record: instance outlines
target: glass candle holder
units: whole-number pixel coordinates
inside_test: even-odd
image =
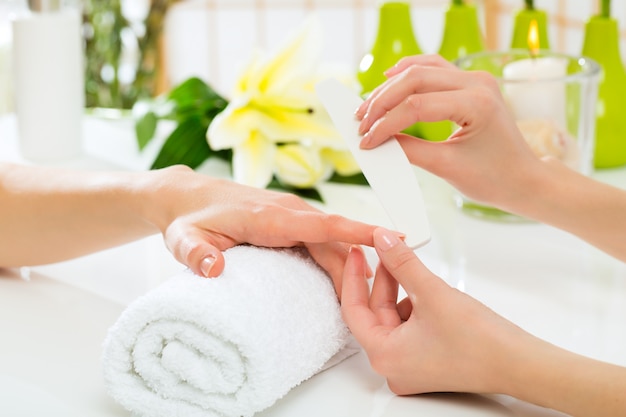
[[[531,148],[538,157],[549,156],[555,157],[571,168],[588,176],[593,169],[596,106],[600,73],[600,66],[592,59],[541,50],[534,54],[524,49],[514,49],[509,51],[499,52],[481,52],[465,56],[455,61],[456,66],[464,70],[480,70],[490,72],[499,82],[503,96],[517,122],[518,127]],[[462,195],[456,197],[458,206],[468,213],[487,218],[510,221],[524,221],[520,217],[474,202]]]

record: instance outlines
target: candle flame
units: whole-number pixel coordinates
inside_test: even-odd
[[[527,39],[527,43],[531,53],[531,55],[536,56],[540,48],[539,37],[539,31],[537,21],[533,19],[529,26],[529,30]]]

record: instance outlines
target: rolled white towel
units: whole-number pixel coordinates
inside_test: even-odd
[[[103,355],[104,378],[109,392],[116,401],[136,415],[148,417],[249,416],[270,406],[294,387],[321,370],[325,363],[345,346],[349,339],[349,333],[342,319],[336,295],[329,277],[304,251],[289,249],[271,249],[248,246],[238,246],[225,252],[226,266],[222,275],[215,279],[200,278],[189,272],[181,273],[131,303],[110,330],[105,341]]]

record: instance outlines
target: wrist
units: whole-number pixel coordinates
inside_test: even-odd
[[[558,161],[551,159],[539,159],[521,169],[517,169],[514,177],[508,183],[513,184],[497,203],[496,205],[504,210],[538,221],[549,223],[548,216],[558,210],[558,205],[565,203],[562,196],[564,185],[568,183],[567,178],[572,175],[580,175]]]
[[[165,168],[140,173],[141,177],[137,182],[137,199],[141,216],[148,222],[156,227],[163,233],[176,219],[192,212],[200,206],[206,207],[210,205],[211,195],[215,194],[215,189],[219,187],[215,182],[222,181],[208,176],[196,174],[191,168],[184,166],[173,166]]]

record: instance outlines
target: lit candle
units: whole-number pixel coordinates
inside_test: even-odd
[[[532,58],[518,60],[506,65],[503,70],[503,77],[505,81],[504,90],[512,111],[517,120],[539,119],[545,119],[553,121],[561,128],[565,128],[566,96],[565,85],[562,79],[566,75],[567,65],[566,60],[555,57],[530,57]],[[532,21],[529,32],[528,41],[531,50],[531,54],[535,54],[538,49],[538,34],[536,22]]]

